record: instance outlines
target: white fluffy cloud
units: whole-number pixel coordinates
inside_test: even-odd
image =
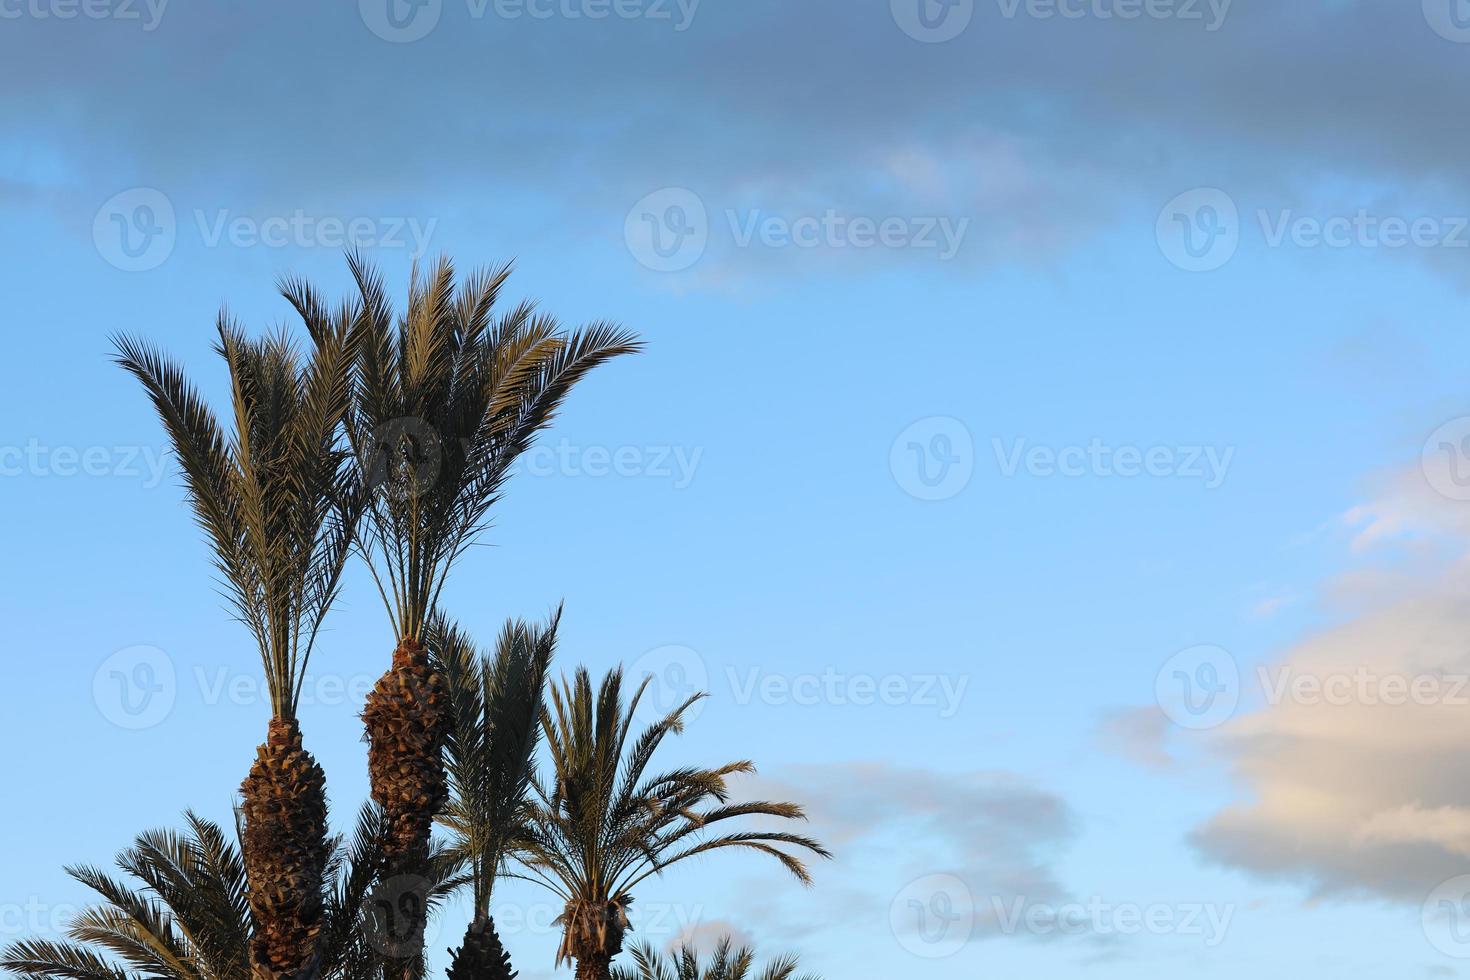
[[[1364,895],[1418,902],[1445,879],[1470,871],[1470,661],[1470,561],[1462,559],[1425,574],[1421,567],[1408,594],[1400,586],[1391,600],[1364,610],[1288,649],[1276,662],[1245,672],[1245,686],[1262,694],[1262,704],[1218,730],[1211,741],[1227,757],[1247,799],[1218,813],[1193,835],[1194,844],[1215,861],[1264,876],[1307,882],[1316,894]],[[1431,539],[1463,549],[1470,532],[1470,505],[1436,494],[1424,470],[1417,466],[1385,481],[1377,500],[1348,514],[1359,552],[1402,541]]]

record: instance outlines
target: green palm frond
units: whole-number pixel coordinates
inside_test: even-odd
[[[666,736],[682,731],[685,714],[701,695],[690,698],[630,740],[635,713],[649,682],[646,678],[624,704],[622,669],[610,671],[595,690],[589,673],[580,667],[571,679],[553,685],[541,718],[551,767],[550,780],[532,779],[533,803],[522,828],[517,851],[526,878],[543,884],[567,903],[567,929],[557,961],[576,956],[587,940],[572,934],[582,921],[596,926],[608,920],[608,909],[625,909],[632,900],[632,890],[646,878],[689,858],[717,850],[742,849],[771,856],[805,885],[811,880],[800,851],[827,858],[830,854],[815,838],[784,832],[757,830],[712,834],[711,828],[742,817],[805,819],[801,808],[792,803],[761,801],[729,803],[728,777],[754,770],[750,762],[740,761],[709,769],[684,768],[649,776],[651,759]]]
[[[544,627],[517,620],[506,623],[498,638],[493,655],[477,651],[465,632],[439,617],[430,629],[430,643],[448,683],[454,721],[446,748],[451,800],[439,820],[452,833],[452,851],[465,858],[471,867],[475,909],[487,915],[495,876],[512,849],[525,816],[540,725],[540,711],[548,667],[554,653],[561,608],[557,609]]]
[[[496,318],[493,311],[510,266],[473,274],[457,283],[452,262],[443,258],[425,275],[413,272],[405,314],[395,318],[380,275],[355,254],[348,260],[358,291],[351,330],[356,363],[354,391],[346,430],[360,464],[355,498],[366,508],[358,539],[399,637],[421,641],[449,570],[482,529],[514,462],[550,422],[576,382],[602,362],[640,348],[633,335],[603,322],[569,333],[525,303]],[[312,298],[301,296],[302,305],[312,310]]]
[[[196,519],[213,546],[215,563],[236,616],[249,627],[259,646],[275,718],[294,718],[314,638],[335,596],[353,536],[358,509],[348,476],[348,455],[339,442],[339,428],[347,412],[354,355],[350,325],[360,318],[348,306],[329,316],[307,287],[288,281],[281,289],[302,315],[313,343],[305,356],[283,331],[252,340],[223,313],[218,320],[216,350],[228,367],[231,396],[230,434],[177,365],[152,346],[136,338],[116,337],[117,362],[141,382],[167,430]]]
[[[80,911],[67,926],[65,940],[26,939],[0,950],[0,968],[26,980],[250,980],[249,945],[252,927],[244,892],[244,871],[238,847],[217,824],[189,812],[184,831],[156,830],[142,833],[116,859],[127,879],[113,877],[92,866],[69,867],[68,872],[103,900]],[[381,980],[386,956],[363,921],[377,878],[386,823],[375,804],[363,806],[351,836],[332,840],[325,891],[320,980]],[[466,882],[463,859],[435,841],[425,891],[431,911]]]
[[[821,980],[814,974],[807,973],[797,978],[798,960],[794,955],[783,956],[771,962],[758,974],[751,973],[755,966],[755,951],[749,946],[735,948],[729,936],[722,938],[705,963],[701,963],[698,951],[687,943],[665,956],[646,943],[637,944],[631,951],[633,967],[614,967],[611,980]]]

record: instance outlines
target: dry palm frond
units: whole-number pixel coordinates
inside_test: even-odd
[[[251,976],[249,950],[253,928],[247,901],[244,866],[239,849],[217,824],[188,812],[185,832],[162,830],[144,832],[116,858],[127,879],[118,879],[88,865],[68,868],[69,874],[99,895],[103,903],[84,909],[68,924],[66,940],[23,939],[0,951],[0,967],[25,980],[244,980]],[[364,913],[379,864],[384,823],[380,810],[364,806],[350,840],[330,839],[328,871],[322,897],[325,914],[319,977],[323,980],[376,980],[381,976],[383,957],[374,947],[372,931],[364,928]],[[455,861],[437,853],[429,885],[430,904],[436,908],[462,881]]]
[[[633,968],[619,967],[612,970],[612,980],[821,980],[814,974],[807,973],[797,978],[798,959],[794,956],[784,956],[770,963],[759,974],[754,974],[755,952],[748,946],[735,949],[729,936],[722,938],[706,962],[701,963],[698,952],[693,946],[685,944],[665,957],[648,944],[640,944],[632,948]]]
[[[294,718],[315,637],[340,585],[341,574],[353,536],[355,515],[348,492],[348,456],[339,443],[338,430],[347,412],[350,381],[349,313],[344,307],[334,323],[314,326],[312,351],[307,359],[282,332],[251,341],[223,314],[219,317],[217,350],[230,372],[233,428],[229,436],[181,369],[156,349],[137,338],[117,337],[118,362],[143,384],[168,433],[198,525],[207,533],[225,589],[238,618],[250,629],[259,646],[274,718]]]
[[[360,295],[352,328],[357,354],[356,386],[347,430],[361,465],[362,495],[366,511],[359,538],[399,638],[420,642],[447,574],[484,525],[513,464],[551,420],[573,386],[595,366],[640,347],[632,334],[601,322],[570,333],[526,302],[496,317],[494,308],[511,266],[474,274],[457,284],[452,262],[442,258],[427,276],[413,275],[406,313],[396,321],[379,275],[355,255],[349,261]]]
[[[608,959],[620,949],[633,889],[648,877],[695,855],[732,848],[751,850],[772,856],[803,883],[811,882],[805,864],[791,849],[826,857],[830,854],[815,838],[779,831],[712,832],[712,828],[741,817],[805,818],[801,808],[792,803],[761,801],[730,803],[727,780],[732,774],[753,772],[752,764],[741,761],[710,769],[685,768],[650,776],[647,771],[654,754],[666,735],[682,731],[684,713],[703,695],[695,695],[630,741],[635,712],[647,686],[646,678],[624,706],[621,669],[610,671],[596,692],[586,669],[578,669],[573,680],[552,687],[549,707],[543,711],[543,727],[553,769],[550,782],[533,781],[535,802],[517,851],[527,877],[546,885],[566,903],[558,961],[588,957]]]

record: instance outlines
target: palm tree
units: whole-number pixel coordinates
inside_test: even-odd
[[[121,880],[91,866],[68,867],[68,874],[100,895],[102,903],[80,911],[68,925],[66,940],[27,939],[0,950],[0,967],[25,980],[248,980],[252,975],[251,952],[254,928],[247,892],[245,863],[239,850],[217,824],[189,812],[186,832],[159,830],[142,833],[115,860],[132,881]],[[383,958],[371,927],[371,902],[385,822],[377,807],[363,806],[351,841],[329,838],[321,901],[318,980],[374,980],[381,976]],[[436,853],[430,899],[435,905],[460,883],[453,860]]]
[[[433,819],[447,797],[442,752],[450,722],[445,681],[431,666],[424,636],[448,571],[476,537],[514,462],[547,423],[575,383],[596,365],[638,347],[631,335],[603,322],[569,334],[527,302],[494,319],[494,306],[511,267],[475,274],[457,288],[452,263],[443,258],[428,277],[411,276],[407,313],[396,322],[378,275],[354,255],[348,260],[360,294],[353,334],[358,348],[355,393],[346,430],[360,461],[365,511],[358,540],[388,611],[397,642],[391,665],[368,696],[363,715],[368,738],[371,791],[390,819],[384,874],[407,882],[423,875]],[[409,918],[402,941],[406,949],[422,948],[422,918]]]
[[[450,854],[466,862],[472,884],[474,915],[460,948],[451,952],[448,980],[511,980],[515,975],[489,912],[495,878],[511,853],[525,821],[547,669],[554,651],[561,610],[557,609],[544,628],[517,621],[508,622],[500,633],[493,656],[479,653],[464,633],[452,625],[437,622],[431,643],[438,653],[449,688],[454,721],[447,745],[447,766],[451,795],[440,821],[452,833]]]
[[[608,980],[612,958],[621,950],[634,888],[644,880],[687,858],[725,848],[749,849],[774,857],[804,885],[812,880],[803,862],[780,844],[829,858],[829,853],[816,839],[791,833],[753,830],[710,834],[709,827],[746,816],[804,820],[803,810],[793,803],[760,801],[728,803],[727,777],[755,771],[751,762],[738,761],[713,769],[683,768],[652,776],[646,775],[651,758],[666,734],[682,732],[684,712],[704,695],[694,695],[629,743],[634,714],[650,680],[645,678],[624,708],[621,667],[607,674],[595,695],[588,671],[578,668],[574,681],[552,686],[550,709],[543,709],[543,727],[554,772],[550,786],[533,779],[534,803],[518,854],[528,877],[550,888],[566,905],[557,922],[564,929],[556,961],[575,960],[577,980]]]
[[[249,905],[255,922],[250,960],[260,980],[293,980],[315,976],[322,911],[320,886],[327,858],[327,808],[324,773],[303,744],[296,709],[315,638],[337,591],[354,524],[343,495],[347,456],[337,443],[350,392],[349,312],[344,308],[335,319],[321,315],[307,286],[287,280],[281,290],[302,313],[314,344],[306,361],[284,331],[251,341],[222,312],[216,348],[227,364],[231,383],[234,430],[227,438],[218,420],[177,366],[142,340],[117,338],[118,362],[143,384],[169,435],[197,521],[212,543],[215,562],[237,616],[250,630],[258,645],[270,698],[271,717],[267,738],[242,786],[243,850]]]
[[[728,935],[721,940],[708,963],[701,966],[697,951],[686,943],[668,957],[661,956],[650,944],[639,944],[631,950],[635,968],[617,967],[612,972],[612,980],[751,980],[755,957],[754,950],[747,946],[735,950]],[[798,964],[797,957],[788,955],[768,964],[764,970],[755,976],[756,980],[821,980],[814,974],[805,974],[798,979],[795,974]]]

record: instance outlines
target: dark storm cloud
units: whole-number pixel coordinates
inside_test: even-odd
[[[1418,2],[1292,3],[1262,0],[978,0],[966,30],[945,43],[921,43],[902,31],[888,0],[702,0],[621,0],[439,0],[433,30],[412,43],[391,43],[369,30],[375,0],[356,5],[167,3],[150,31],[145,20],[37,17],[64,0],[9,0],[15,12],[0,32],[0,58],[28,95],[3,109],[7,140],[27,141],[66,161],[74,178],[66,191],[85,218],[107,194],[134,184],[166,188],[200,207],[288,208],[321,202],[503,197],[605,226],[646,192],[686,185],[703,197],[728,235],[725,210],[818,215],[827,207],[871,217],[944,213],[973,222],[964,246],[971,255],[1024,254],[1066,247],[1114,218],[1121,202],[1138,197],[1156,207],[1187,186],[1222,185],[1249,204],[1284,198],[1324,174],[1355,181],[1464,190],[1470,180],[1457,96],[1470,76],[1470,46],[1437,35]],[[588,17],[596,9],[626,9],[642,16]],[[1141,8],[1170,14],[1126,19],[1120,13]]]

